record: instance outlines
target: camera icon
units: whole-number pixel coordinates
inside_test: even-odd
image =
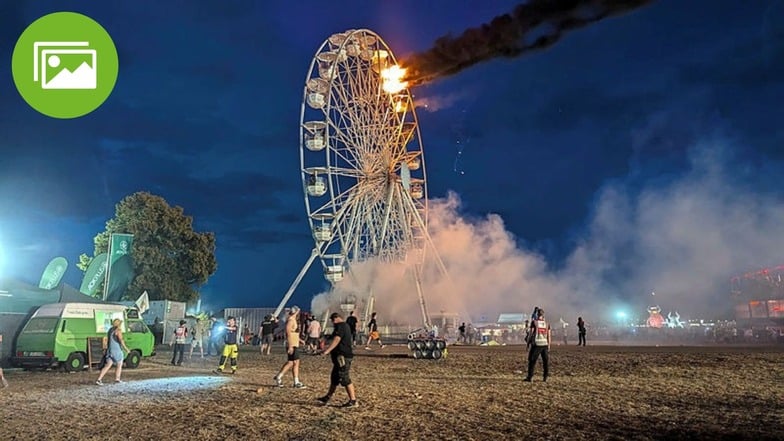
[[[36,41],[33,45],[34,52],[33,63],[33,82],[39,82],[42,89],[66,90],[71,89],[97,89],[97,53],[95,49],[89,48],[90,43],[73,41],[61,42],[42,42]]]

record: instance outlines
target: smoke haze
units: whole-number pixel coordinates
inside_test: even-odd
[[[711,139],[690,148],[688,171],[666,183],[651,182],[640,187],[621,180],[607,184],[597,193],[595,207],[572,251],[557,268],[536,252],[519,246],[517,238],[506,229],[502,217],[492,214],[472,220],[461,215],[459,195],[450,192],[447,198],[430,201],[430,229],[433,242],[448,269],[451,280],[444,279],[433,265],[426,267],[424,289],[430,315],[445,311],[461,314],[463,320],[494,322],[501,312],[530,312],[537,305],[546,309],[552,322],[560,317],[571,323],[581,314],[589,321],[608,320],[619,307],[626,307],[633,316],[646,316],[645,307],[658,304],[664,313],[678,311],[683,319],[724,317],[732,311],[729,289],[729,277],[749,270],[784,263],[784,203],[773,196],[758,193],[746,184],[761,174],[771,173],[771,168],[739,163],[729,142]],[[352,267],[357,284],[346,278],[341,284],[342,293],[323,294],[314,299],[313,309],[320,312],[331,302],[335,305],[348,290],[362,297],[372,283],[378,311],[384,322],[419,326],[422,322],[415,289],[401,265],[383,265],[366,262]]]
[[[455,74],[477,63],[500,57],[516,57],[525,53],[550,47],[562,38],[565,33],[612,16],[618,15],[651,3],[654,0],[531,0],[516,7],[513,12],[496,17],[490,22],[479,27],[466,30],[458,38],[448,35],[438,38],[431,49],[408,57],[400,63],[407,71],[404,79],[412,85],[420,85],[438,78]]]

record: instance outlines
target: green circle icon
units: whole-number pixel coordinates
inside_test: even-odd
[[[51,117],[65,119],[80,117],[93,111],[105,101],[113,90],[118,75],[118,56],[112,39],[102,26],[89,17],[74,12],[57,12],[41,17],[28,26],[17,41],[12,58],[12,71],[15,84],[20,94],[29,105],[41,113]]]

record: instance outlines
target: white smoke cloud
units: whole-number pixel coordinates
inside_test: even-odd
[[[416,97],[414,103],[417,110],[423,110],[431,113],[450,108],[458,102],[467,99],[473,92],[466,90],[465,91],[459,92],[446,93],[441,95],[432,95],[424,97]]]
[[[782,263],[784,254],[784,203],[772,196],[758,192],[745,182],[760,172],[750,164],[743,164],[732,156],[733,149],[720,141],[695,145],[690,151],[688,170],[680,176],[651,182],[641,188],[620,180],[606,185],[598,192],[594,209],[579,240],[563,265],[555,268],[536,252],[519,247],[515,236],[507,230],[500,216],[492,214],[474,220],[460,215],[460,198],[451,192],[446,199],[430,200],[429,228],[433,243],[448,270],[449,278],[443,278],[431,258],[424,272],[423,289],[430,315],[445,311],[459,314],[466,321],[494,321],[501,312],[530,313],[534,306],[544,307],[552,321],[562,316],[570,323],[579,315],[605,321],[618,305],[625,304],[638,316],[646,316],[646,306],[660,304],[664,313],[677,310],[684,319],[690,316],[712,317],[725,316],[732,308],[728,282],[730,277],[747,270]],[[402,266],[366,262],[352,267],[353,280],[345,278],[339,293],[321,295],[314,300],[314,311],[344,299],[349,293],[363,299],[372,285],[377,310],[385,322],[419,326],[422,322],[415,286]]]

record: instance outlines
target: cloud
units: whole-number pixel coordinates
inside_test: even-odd
[[[737,147],[721,137],[700,141],[688,149],[688,170],[666,182],[654,179],[640,186],[620,179],[606,184],[597,194],[593,211],[564,264],[556,266],[538,253],[518,245],[521,241],[506,229],[503,218],[494,214],[470,220],[461,214],[460,198],[453,192],[445,199],[431,201],[430,228],[433,242],[448,270],[450,281],[440,276],[432,264],[426,267],[423,287],[430,313],[455,312],[472,321],[482,316],[492,319],[502,312],[529,312],[535,305],[550,310],[550,319],[586,316],[595,321],[610,318],[608,311],[620,305],[629,305],[639,317],[649,304],[659,304],[665,312],[678,310],[684,318],[725,316],[732,308],[728,281],[733,275],[784,261],[784,202],[759,188],[760,173],[781,175],[784,165],[762,169],[735,156]],[[363,263],[352,267],[355,281],[345,278],[338,293],[319,295],[312,306],[336,305],[347,292],[365,296],[371,284],[377,307],[385,321],[417,325],[421,322],[416,292],[402,265]]]

